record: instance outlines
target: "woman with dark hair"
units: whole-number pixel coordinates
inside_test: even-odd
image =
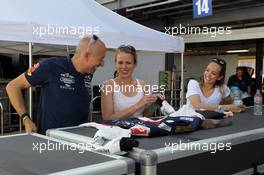
[[[149,112],[147,107],[151,104],[156,102],[158,96],[149,94],[146,90],[146,85],[145,81],[137,79],[133,77],[133,72],[137,65],[137,58],[136,51],[134,47],[129,45],[122,45],[117,49],[115,57],[115,65],[117,72],[117,76],[113,79],[108,80],[103,83],[103,89],[101,92],[101,103],[103,119],[106,120],[118,120],[132,117],[136,117],[149,116]]]
[[[190,80],[188,84],[187,92],[186,96],[187,100],[187,105],[191,106],[197,110],[203,109],[213,111],[218,110],[223,111],[223,110],[235,112],[240,112],[244,111],[244,105],[238,105],[232,104],[233,101],[230,95],[230,91],[228,87],[224,84],[225,80],[226,62],[223,60],[217,58],[213,58],[206,68],[204,74],[203,78],[199,83],[195,80]]]

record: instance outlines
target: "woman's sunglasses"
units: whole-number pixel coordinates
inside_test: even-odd
[[[223,60],[217,58],[213,58],[212,61],[222,66],[225,66],[226,64],[227,63]]]
[[[133,52],[136,52],[136,50],[133,46],[129,45],[122,45],[117,48],[119,49],[127,49]]]

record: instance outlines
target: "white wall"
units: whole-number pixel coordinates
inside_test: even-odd
[[[115,52],[113,51],[107,51],[104,61],[104,67],[99,67],[96,71],[93,78],[93,85],[97,85],[102,84],[103,81],[113,78],[114,70],[115,72],[114,63],[114,58]]]
[[[212,58],[217,56],[207,55],[209,56],[185,56],[184,59],[185,72],[184,73],[184,79],[192,77],[198,80],[202,77],[205,69],[208,64]],[[226,70],[226,74],[225,81],[227,82],[229,77],[235,73],[236,68],[238,65],[239,56],[237,55],[220,55],[216,57],[224,60],[225,60],[227,64]],[[180,65],[180,59],[178,56],[176,59],[176,64],[179,65]]]
[[[145,80],[147,83],[152,85],[156,84],[158,85],[158,72],[165,69],[165,54],[163,53],[151,52],[146,52],[140,51],[137,53],[138,57],[138,64],[135,70],[134,71],[134,77],[136,78]],[[95,85],[101,84],[105,80],[113,78],[113,74],[115,70],[114,62],[115,52],[113,51],[107,51],[105,59],[105,63],[104,67],[102,67],[98,68],[94,75],[93,82],[94,86]]]

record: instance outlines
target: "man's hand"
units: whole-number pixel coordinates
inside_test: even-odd
[[[27,133],[33,133],[37,132],[37,128],[33,121],[29,118],[28,118],[24,120],[25,129]]]

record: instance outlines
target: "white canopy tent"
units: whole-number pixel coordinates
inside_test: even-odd
[[[148,51],[175,52],[184,52],[184,43],[182,38],[172,36],[159,32],[136,23],[115,13],[92,0],[38,0],[1,0],[0,23],[0,40],[9,41],[24,42],[41,43],[63,45],[76,45],[80,39],[81,35],[95,33],[105,42],[108,48],[116,48],[121,44],[130,44],[141,50]],[[88,29],[84,33],[82,29]]]
[[[31,67],[32,61],[32,43],[36,44],[35,45],[33,54],[44,54],[45,51],[50,52],[53,50],[61,49],[66,51],[66,46],[75,46],[83,35],[95,34],[99,36],[99,38],[105,42],[107,48],[114,49],[123,44],[129,44],[134,46],[137,50],[150,51],[155,51],[171,53],[182,53],[182,68],[183,66],[183,61],[184,43],[183,39],[179,37],[175,37],[159,32],[136,23],[115,13],[92,0],[22,0],[1,0],[0,23],[0,51],[6,52],[10,51],[27,52],[29,53],[29,64]],[[25,47],[25,43],[28,43],[29,47]],[[31,114],[31,101],[29,104]],[[31,100],[31,95],[29,99]]]

